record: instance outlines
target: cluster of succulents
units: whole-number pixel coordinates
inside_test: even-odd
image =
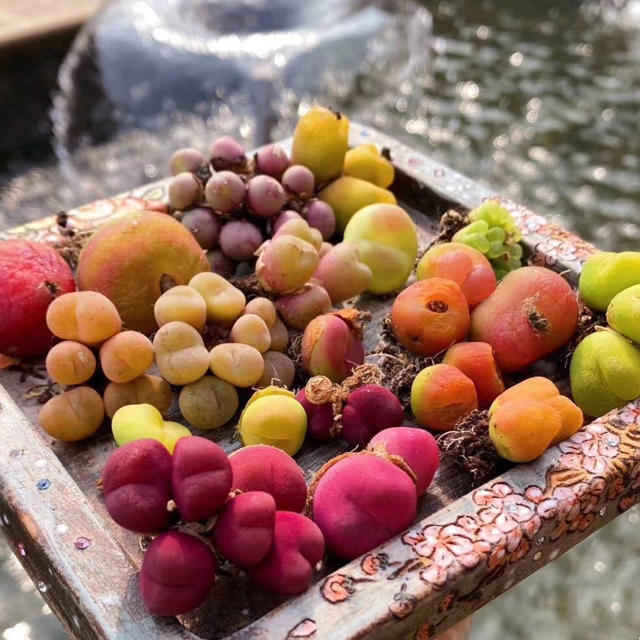
[[[478,409],[486,412],[491,440],[499,456],[516,463],[530,461],[583,426],[584,414],[597,416],[640,395],[640,324],[640,253],[596,254],[586,262],[578,290],[585,304],[607,313],[609,329],[585,336],[574,351],[570,371],[573,400],[561,394],[551,379],[531,375],[530,366],[566,347],[577,333],[579,300],[565,278],[546,268],[521,265],[520,232],[506,208],[490,200],[470,213],[468,223],[447,242],[438,243],[422,254],[412,277],[418,252],[417,227],[390,190],[395,171],[386,153],[369,144],[348,149],[349,123],[347,117],[316,106],[301,118],[295,131],[290,156],[278,145],[263,147],[251,158],[228,136],[214,140],[207,156],[193,148],[177,150],[170,159],[169,211],[127,212],[91,235],[79,256],[76,275],[48,245],[16,240],[0,244],[0,271],[13,304],[0,319],[0,353],[15,358],[47,353],[46,368],[57,392],[39,411],[43,431],[60,440],[79,441],[96,433],[108,417],[116,446],[103,471],[104,504],[114,521],[135,533],[156,535],[145,554],[140,576],[141,596],[152,614],[178,615],[199,606],[211,591],[220,562],[229,561],[257,587],[289,596],[307,589],[325,553],[351,560],[406,529],[416,517],[418,501],[431,484],[439,462],[439,448],[431,432],[451,431]],[[363,293],[393,296],[388,320],[395,349],[417,366],[404,403],[385,383],[383,372],[367,362],[361,314],[347,301]],[[325,442],[336,437],[358,449],[328,461],[308,484],[294,459],[306,441]],[[232,424],[241,447],[229,456],[213,441],[225,424]],[[522,382],[507,388],[512,373]]]
[[[402,346],[419,356],[442,357],[442,361],[422,369],[412,382],[411,409],[419,425],[438,431],[450,431],[475,409],[488,409],[491,420],[490,436],[500,455],[514,462],[530,461],[540,456],[547,447],[575,432],[583,423],[582,411],[566,397],[559,396],[573,407],[572,420],[561,428],[558,420],[546,422],[548,435],[526,441],[525,432],[529,414],[525,409],[518,413],[516,403],[509,404],[494,415],[494,409],[506,393],[503,375],[522,371],[568,344],[576,332],[578,321],[578,304],[576,294],[562,277],[549,269],[533,266],[520,267],[508,272],[498,282],[492,266],[484,255],[469,245],[455,242],[435,245],[422,256],[417,268],[418,281],[404,289],[394,300],[390,317],[393,334]],[[529,400],[538,399],[530,386],[526,388]],[[557,395],[558,391],[552,382],[543,378]],[[540,406],[538,415],[553,412]],[[486,208],[494,203],[485,203],[479,210]]]
[[[502,278],[509,272],[522,266],[521,261],[523,254],[522,246],[518,243],[521,239],[521,232],[515,223],[507,209],[496,201],[489,200],[469,213],[469,223],[453,236],[453,241],[473,247],[489,259],[497,277]]]
[[[209,151],[209,160],[195,148],[176,150],[170,162],[174,176],[169,184],[169,202],[178,217],[205,250],[213,271],[228,277],[234,273],[238,262],[251,261],[257,254],[256,275],[265,290],[283,296],[297,296],[282,303],[285,308],[292,306],[293,326],[305,324],[299,310],[311,306],[326,309],[371,287],[377,288],[390,286],[371,273],[383,260],[380,249],[368,258],[360,255],[374,239],[367,234],[379,226],[372,216],[388,217],[390,221],[403,214],[394,209],[390,214],[374,210],[360,220],[336,247],[329,243],[337,230],[342,234],[351,218],[367,205],[385,203],[396,205],[395,196],[386,189],[394,179],[393,165],[371,144],[348,150],[349,119],[326,109],[314,108],[300,120],[294,136],[291,158],[278,144],[259,149],[250,160],[236,141],[227,136],[214,140]],[[407,237],[397,239],[398,260],[406,263],[404,280],[409,274],[416,249],[414,229],[408,224]]]
[[[325,558],[325,542],[330,552],[342,558],[354,558],[407,527],[415,516],[418,497],[428,489],[439,464],[439,449],[431,434],[407,426],[381,430],[363,452],[336,457],[325,465],[308,489],[302,469],[281,449],[263,444],[245,446],[227,457],[223,449],[211,441],[197,436],[179,439],[171,452],[155,438],[142,438],[126,443],[109,456],[103,471],[102,486],[106,509],[115,522],[131,532],[156,535],[146,551],[140,573],[140,595],[151,614],[166,616],[183,614],[201,606],[213,587],[218,566],[225,560],[244,572],[251,584],[276,594],[293,595],[305,591],[311,583],[315,567]],[[353,536],[353,531],[363,529],[365,536]]]
[[[590,308],[606,313],[607,329],[590,334],[579,343],[572,357],[570,368],[571,391],[576,403],[590,416],[599,417],[611,410],[623,406],[640,395],[640,252],[596,252],[585,261],[579,282],[579,293],[582,299]]]
[[[51,334],[60,340],[49,351],[45,361],[47,372],[52,381],[65,388],[63,392],[50,398],[39,411],[39,422],[45,432],[61,441],[72,442],[84,439],[92,435],[101,427],[106,411],[112,415],[119,402],[119,394],[112,385],[122,388],[129,385],[153,396],[156,402],[167,409],[170,402],[170,389],[167,383],[155,377],[145,375],[154,361],[153,345],[146,335],[137,331],[123,330],[121,318],[114,304],[104,295],[90,290],[64,293],[51,302],[46,311],[46,323]],[[109,384],[102,397],[90,383],[99,365]]]
[[[172,453],[155,439],[139,439],[122,446],[108,458],[102,476],[105,505],[111,517],[121,526],[132,531],[157,535],[146,551],[140,573],[140,590],[143,601],[153,614],[165,616],[182,614],[196,608],[205,600],[214,583],[220,557],[243,569],[252,583],[276,593],[291,595],[304,591],[310,584],[314,568],[324,558],[325,548],[322,532],[313,521],[299,513],[305,505],[307,490],[302,471],[291,458],[278,449],[263,446],[260,451],[241,450],[242,454],[228,457],[222,448],[208,439],[195,436],[178,441]],[[190,523],[204,523],[197,529],[189,529]]]

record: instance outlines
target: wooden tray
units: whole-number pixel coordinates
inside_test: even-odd
[[[640,403],[636,401],[586,426],[568,440],[548,450],[538,461],[515,468],[468,494],[468,478],[445,462],[427,496],[422,499],[414,528],[350,564],[329,566],[306,593],[286,601],[269,599],[247,587],[242,580],[220,576],[211,598],[195,612],[178,620],[154,618],[147,613],[137,593],[137,573],[141,558],[140,538],[119,528],[107,516],[96,484],[106,457],[115,448],[107,429],[89,442],[73,445],[51,441],[35,425],[39,403],[26,392],[43,380],[4,370],[0,375],[0,521],[13,550],[71,636],[85,639],[200,638],[266,639],[315,638],[342,640],[357,638],[432,638],[552,560],[635,503],[640,487]],[[398,174],[393,188],[401,205],[409,210],[419,226],[422,245],[433,234],[438,217],[451,206],[464,211],[494,195],[487,189],[374,130],[353,123],[351,144],[370,142],[389,147]],[[523,241],[531,261],[557,270],[575,286],[582,260],[595,249],[580,239],[521,206],[501,198],[523,230]],[[70,226],[89,231],[124,211],[159,205],[166,193],[166,180],[68,212]],[[1,239],[20,235],[61,245],[63,236],[54,216],[0,234]],[[347,445],[336,443],[304,448],[297,459],[309,474]],[[363,296],[357,305],[373,310],[374,319],[367,329],[367,346],[376,345],[378,324],[390,303]],[[237,447],[232,425],[210,434],[228,451]]]
[[[3,2],[0,8],[0,49],[13,50],[33,41],[45,38],[58,36],[62,33],[75,31],[88,19],[94,15],[104,0],[18,0],[11,2]]]

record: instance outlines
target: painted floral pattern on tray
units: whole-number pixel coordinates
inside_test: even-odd
[[[103,224],[129,212],[141,210],[152,210],[164,212],[168,210],[164,201],[165,193],[165,188],[161,183],[137,190],[131,194],[123,194],[107,199],[99,200],[84,206],[67,211],[64,215],[68,228],[76,232],[92,232]],[[6,240],[19,237],[34,241],[46,242],[54,246],[59,246],[65,244],[66,240],[65,228],[59,224],[59,214],[48,216],[39,220],[5,231],[0,232],[0,240]]]
[[[414,554],[408,559],[403,555],[394,558],[389,552],[372,552],[363,557],[354,571],[346,572],[342,570],[327,577],[321,585],[320,592],[327,602],[338,605],[354,597],[358,590],[367,588],[366,583],[378,580],[402,580],[388,607],[389,612],[397,621],[411,614],[426,594],[413,593],[404,579],[408,573],[416,572],[427,593],[443,593],[436,612],[444,615],[462,595],[468,600],[479,586],[474,580],[465,582],[472,590],[461,595],[457,590],[463,574],[479,569],[480,585],[488,583],[510,566],[521,561],[539,562],[545,553],[550,561],[560,553],[562,537],[575,533],[583,536],[597,518],[604,519],[609,509],[624,511],[635,503],[640,492],[640,400],[589,423],[570,438],[548,451],[543,459],[550,461],[542,483],[516,487],[509,475],[497,479],[473,491],[466,509],[452,521],[434,524],[431,517],[423,527],[406,531],[401,540]],[[441,619],[420,627],[415,638],[434,637]]]
[[[613,412],[593,422],[556,447],[553,466],[548,469],[544,488],[532,484],[520,492],[502,479],[478,489],[472,493],[472,502],[476,509],[476,514],[460,516],[454,523],[440,526],[430,525],[421,530],[408,532],[403,539],[419,557],[429,560],[428,567],[419,574],[425,582],[440,588],[459,571],[476,567],[481,562],[485,562],[491,571],[508,562],[516,562],[530,552],[534,540],[545,541],[536,537],[544,527],[551,541],[557,540],[564,534],[587,530],[598,514],[602,503],[616,499],[620,494],[633,495],[640,490],[640,407],[636,401],[623,412]]]
[[[533,254],[532,259],[535,264],[556,269],[565,268],[579,273],[582,263],[588,256],[596,251],[595,247],[578,236],[572,233],[521,205],[505,198],[498,198],[501,204],[507,208],[522,231],[524,243],[528,245]]]

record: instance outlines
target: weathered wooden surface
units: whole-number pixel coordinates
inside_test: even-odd
[[[84,639],[111,638],[138,640],[151,637],[192,638],[191,634],[148,615],[138,597],[136,570],[110,532],[103,519],[90,505],[82,491],[41,436],[38,429],[21,413],[6,389],[0,387],[0,522],[14,552],[25,567],[40,592],[66,628],[70,636]]]
[[[309,637],[339,639],[355,638],[432,637],[561,553],[633,503],[640,488],[640,408],[636,403],[587,427],[531,465],[521,465],[467,496],[468,480],[453,467],[443,465],[428,496],[423,499],[413,530],[347,566],[329,565],[310,590],[249,624],[273,606],[275,601],[248,588],[239,577],[221,576],[208,603],[181,622],[199,637],[274,638]],[[16,552],[36,582],[46,585],[45,598],[74,635],[85,638],[181,637],[185,632],[176,622],[155,620],[146,615],[135,588],[135,570],[141,559],[138,537],[120,529],[107,518],[96,484],[104,461],[114,446],[106,430],[87,444],[67,445],[47,440],[35,425],[37,399],[24,399],[26,389],[42,382],[33,378],[20,382],[15,374],[2,372],[0,379],[24,412],[23,417],[3,391],[0,397],[0,454],[4,463],[0,476],[0,503],[9,521],[4,528]],[[423,244],[440,214],[450,207],[471,208],[490,195],[487,190],[374,131],[353,124],[352,144],[370,141],[389,148],[399,172],[393,189],[421,223]],[[575,283],[582,259],[593,250],[588,244],[513,203],[504,201],[522,226],[530,259],[560,271]],[[164,199],[165,186],[160,183],[140,189],[129,197],[102,201],[70,214],[74,227],[90,229],[125,210],[153,206],[149,201]],[[1,236],[26,235],[58,244],[63,241],[53,218],[7,232]],[[335,443],[303,449],[298,461],[310,473],[347,445]],[[389,302],[362,300],[375,314],[366,336],[369,348],[377,342],[376,327]],[[231,426],[212,434],[227,450],[237,447]],[[91,541],[85,550],[75,548],[80,537]]]
[[[63,32],[76,30],[88,19],[94,15],[104,0],[18,0],[13,2],[7,1],[0,4],[0,50],[14,49],[27,42],[46,37],[52,37]]]

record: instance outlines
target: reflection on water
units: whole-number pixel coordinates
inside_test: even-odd
[[[432,15],[433,28],[425,17],[411,45],[419,50],[407,72],[394,76],[394,89],[380,92],[376,78],[349,78],[348,83],[338,72],[325,78],[332,104],[342,106],[352,117],[381,128],[466,174],[556,219],[606,249],[637,249],[640,235],[640,1],[567,2],[494,0],[422,2]],[[601,640],[618,640],[638,638],[640,615],[636,557],[640,556],[639,511],[626,514],[480,612],[474,624],[473,640]],[[14,177],[0,179],[0,226],[17,223],[97,197],[164,174],[171,147],[166,130],[161,136],[154,132],[128,134],[76,162],[83,178],[54,166],[24,171]],[[57,638],[53,616],[39,617],[40,604],[33,606],[36,597],[15,589],[11,573],[0,571],[0,618],[3,640]],[[273,138],[290,133],[299,99],[282,84],[278,85],[277,117],[267,124]],[[170,130],[179,142],[205,146],[205,129],[196,111]],[[255,139],[256,129],[234,119],[233,109],[221,102],[212,121],[204,120],[205,126],[232,126],[248,141]],[[311,55],[288,80],[301,80],[314,61]],[[80,119],[73,124],[79,132],[90,125]],[[191,7],[196,14],[208,2],[201,0]],[[6,547],[0,560],[8,566]],[[312,95],[298,95],[305,104]],[[312,91],[301,82],[299,91]],[[374,64],[369,72],[381,74]]]
[[[426,2],[433,15],[434,31],[432,72],[425,89],[408,81],[372,120],[380,127],[397,133],[447,164],[560,221],[604,248],[636,248],[640,232],[640,128],[638,117],[640,102],[640,1],[631,0],[618,9],[612,2],[593,3],[493,0],[474,2]]]
[[[63,640],[67,637],[47,605],[42,601],[37,592],[35,585],[26,574],[16,558],[5,544],[0,544],[0,639],[5,640]]]
[[[143,180],[150,172],[163,173],[167,144],[201,144],[210,128],[236,133],[249,144],[291,133],[298,107],[317,97],[362,121],[394,134],[461,171],[551,216],[604,248],[631,248],[639,237],[640,143],[637,108],[640,103],[640,0],[625,2],[517,2],[501,0],[422,2],[432,17],[424,12],[410,25],[387,11],[394,3],[330,2],[326,8],[336,21],[328,30],[326,13],[292,8],[291,0],[277,0],[278,15],[269,10],[270,3],[150,0],[146,3],[115,2],[75,46],[65,65],[55,112],[58,146],[68,166],[83,175],[100,168],[101,187]],[[87,142],[115,140],[100,154],[68,156]],[[256,20],[261,14],[264,27],[254,36],[245,33]],[[242,31],[238,37],[224,32],[236,24]],[[178,6],[178,15],[161,9]]]

